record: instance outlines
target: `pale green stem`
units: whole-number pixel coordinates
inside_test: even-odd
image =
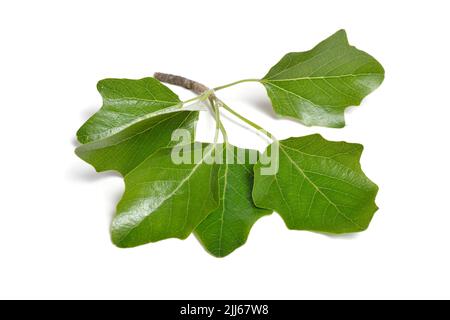
[[[215,116],[216,126],[215,143],[217,143],[219,129],[222,133],[225,143],[229,140],[225,129],[220,119],[220,109],[217,103],[219,104],[232,114],[247,124],[262,132],[272,140],[276,141],[276,138],[270,133],[263,128],[240,114],[229,107],[215,96],[214,92],[246,82],[261,82],[264,80],[256,79],[245,79],[237,81],[217,87],[211,90],[206,86],[198,82],[180,76],[162,73],[155,73],[154,77],[160,81],[174,85],[180,86],[199,94],[199,95],[191,99],[181,102],[181,107],[189,103],[196,101],[204,101],[208,98],[212,109]]]
[[[228,143],[228,135],[224,126],[220,118],[220,110],[216,103],[215,106],[216,112],[218,116],[219,127],[223,137],[224,143]]]
[[[241,80],[224,85],[214,88],[212,89],[215,91],[217,91],[234,86],[238,84],[249,82],[259,82],[262,80],[258,79],[244,79],[242,80]]]
[[[181,107],[192,102],[199,101],[204,101],[210,97],[213,93],[212,91],[208,91],[203,94],[199,95],[195,97],[181,102]]]
[[[229,112],[238,118],[242,121],[259,131],[266,135],[267,136],[271,139],[275,141],[277,141],[277,139],[269,132],[262,127],[258,125],[252,121],[246,118],[231,108],[223,102],[224,101],[219,100],[222,107]]]
[[[213,113],[215,118],[216,126],[215,134],[214,139],[214,144],[217,144],[220,131],[220,116],[216,105],[214,99],[210,98],[209,100],[211,108],[211,110]]]
[[[222,122],[220,120],[220,127],[224,141],[225,144],[229,143],[228,142],[228,136],[225,128]],[[217,111],[219,114],[220,116],[220,112],[218,107],[217,106]]]

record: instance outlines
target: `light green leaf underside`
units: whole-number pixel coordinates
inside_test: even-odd
[[[99,91],[103,98],[103,107],[96,113],[81,127],[77,133],[77,137],[80,143],[84,144],[108,137],[139,121],[145,120],[146,118],[155,116],[158,112],[162,113],[175,110],[179,107],[181,102],[176,94],[157,80],[149,77],[140,80],[120,79],[109,79],[101,80],[97,86]]]
[[[179,111],[175,112],[157,115],[138,122],[113,135],[106,138],[82,145],[76,149],[76,154],[85,161],[94,166],[97,171],[115,170],[125,176],[153,153],[159,149],[173,145],[172,138],[172,134],[175,130],[180,129],[188,130],[192,139],[195,134],[195,125],[198,118],[198,112]]]
[[[216,257],[223,257],[231,253],[239,247],[245,244],[253,224],[260,218],[271,213],[273,211],[257,208],[254,204],[252,199],[253,177],[253,165],[250,160],[250,150],[241,149],[228,145],[226,147],[231,155],[232,163],[228,163],[221,164],[218,176],[219,182],[219,207],[209,214],[207,218],[196,228],[195,234],[206,250]]]
[[[324,139],[318,134],[299,138],[291,138],[279,142],[279,170],[277,174],[272,176],[265,176],[260,174],[260,164],[255,165],[255,183],[253,191],[253,196],[256,206],[273,210],[280,213],[289,229],[306,230],[333,233],[343,233],[363,231],[367,228],[377,208],[375,201],[378,187],[365,176],[360,167],[359,161],[363,149],[361,145],[342,142],[331,142]]]
[[[261,81],[265,86],[274,108],[277,114],[299,120],[306,125],[310,126],[314,125],[330,127],[341,127],[345,126],[344,112],[347,107],[361,104],[362,99],[378,87],[384,79],[384,70],[380,63],[368,54],[349,45],[345,31],[341,30],[322,42],[310,51],[289,53],[280,60]]]
[[[218,175],[219,167],[206,161],[189,164],[175,164],[171,156],[172,148],[165,148],[159,150],[148,158],[125,177],[125,192],[117,207],[117,211],[112,223],[112,240],[118,247],[132,247],[169,238],[186,239],[194,230],[218,205]],[[203,161],[210,157],[213,149],[206,150],[211,145],[200,145],[205,150],[202,157]],[[193,158],[194,151],[186,151]]]

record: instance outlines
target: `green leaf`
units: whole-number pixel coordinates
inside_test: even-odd
[[[100,81],[98,85],[99,91],[103,97],[104,101],[103,107],[82,126],[78,132],[78,139],[84,144],[76,149],[76,154],[81,158],[95,167],[97,171],[115,170],[125,175],[132,170],[158,149],[172,145],[172,133],[177,129],[186,129],[194,138],[195,123],[198,119],[198,112],[179,111],[179,99],[172,91],[153,78],[147,78],[139,80],[119,79],[108,79]]]
[[[149,157],[125,177],[125,192],[117,207],[117,211],[112,223],[112,240],[118,247],[132,247],[169,238],[176,238],[183,239],[187,238],[209,213],[216,209],[218,205],[218,165],[212,163],[211,159],[214,149],[211,145],[193,145],[186,146],[184,151],[192,164],[176,164],[172,157],[173,148],[167,148],[161,149]],[[198,160],[194,161],[195,150],[203,151]]]
[[[140,80],[120,79],[108,79],[102,80],[98,83],[97,88],[103,98],[103,107],[96,113],[78,130],[77,135],[79,142],[83,144],[108,137],[149,116],[153,117],[159,112],[167,112],[169,108],[176,110],[181,102],[176,94],[157,80],[149,77]]]
[[[109,137],[85,144],[77,148],[75,152],[80,158],[94,166],[98,172],[109,170],[115,170],[119,172],[124,176],[140,164],[149,156],[159,149],[173,145],[172,134],[176,129],[184,129],[189,131],[192,138],[194,138],[195,124],[198,119],[198,112],[179,111],[181,112],[172,112],[165,114],[158,114],[140,121]]]
[[[253,196],[256,206],[276,211],[281,215],[289,229],[306,230],[331,233],[343,233],[363,231],[367,228],[377,208],[375,201],[378,187],[365,176],[361,169],[359,162],[363,148],[361,145],[342,142],[331,142],[324,139],[318,134],[299,138],[291,138],[279,142],[279,169],[277,175],[261,175],[260,170],[262,165],[258,163],[255,167],[255,183],[253,191]]]
[[[322,42],[310,51],[289,53],[280,60],[261,81],[265,86],[274,108],[277,114],[296,119],[308,126],[313,125],[338,128],[345,126],[344,112],[347,107],[361,104],[362,99],[378,87],[384,79],[384,69],[372,56],[349,45],[345,31],[341,30]]]
[[[224,150],[226,148],[231,156],[227,156],[234,161],[226,161],[220,165],[220,169],[218,174],[219,184],[219,207],[209,214],[207,218],[196,228],[195,234],[206,250],[216,257],[223,257],[231,253],[240,246],[244,245],[248,237],[250,230],[255,222],[263,216],[271,213],[273,211],[257,208],[254,204],[252,199],[253,177],[253,165],[250,160],[251,158],[250,152],[257,156],[257,151],[236,148],[230,145],[223,146]]]

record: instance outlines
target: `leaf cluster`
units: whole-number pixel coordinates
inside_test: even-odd
[[[243,117],[217,97],[217,92],[242,82],[253,81],[261,83],[266,89],[275,111],[279,116],[293,118],[305,125],[340,128],[345,125],[344,112],[347,107],[360,104],[363,98],[378,87],[384,79],[384,68],[370,55],[349,45],[345,31],[341,30],[307,52],[295,52],[285,55],[263,78],[243,80],[209,90],[172,77],[169,82],[196,89],[197,96],[187,101],[181,101],[178,96],[158,79],[151,77],[138,80],[122,79],[106,79],[98,82],[98,89],[103,99],[103,106],[76,132],[80,144],[75,153],[99,172],[110,170],[118,171],[125,179],[125,192],[118,205],[111,227],[112,241],[119,247],[133,247],[170,238],[184,239],[193,233],[207,251],[218,257],[224,257],[245,243],[252,227],[258,219],[275,211],[281,215],[289,229],[333,233],[359,232],[367,228],[377,208],[374,200],[379,188],[364,175],[360,165],[360,159],[363,148],[360,144],[327,141],[318,134],[278,141],[273,134],[263,131],[273,142],[262,155],[253,150],[237,148],[228,141],[226,130],[220,119],[221,109],[226,110],[260,131],[260,126]],[[200,111],[188,107],[193,103],[205,103],[214,114],[217,125],[215,143],[199,143],[195,141],[195,130]],[[261,159],[277,159],[277,170],[271,174],[264,174],[265,163]],[[181,143],[174,141],[173,134],[181,129],[189,134],[190,139]],[[176,164],[173,159],[175,149],[181,152],[187,161]],[[224,139],[224,143],[217,143],[220,132]]]

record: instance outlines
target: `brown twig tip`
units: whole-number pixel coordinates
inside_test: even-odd
[[[211,89],[206,86],[200,83],[190,79],[180,76],[169,74],[164,73],[156,72],[153,77],[162,82],[182,87],[195,93],[196,94],[200,95]]]

